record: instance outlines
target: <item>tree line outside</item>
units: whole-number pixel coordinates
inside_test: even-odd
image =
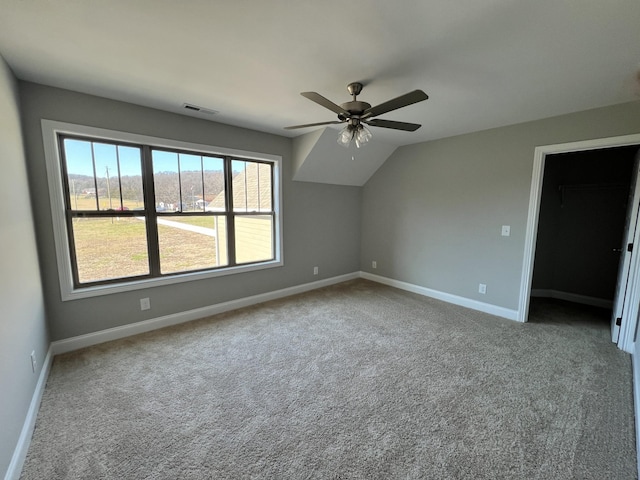
[[[97,176],[95,184],[92,176],[73,174],[68,174],[71,209],[76,210],[96,210],[96,192],[100,210],[127,208],[128,209],[144,209],[142,181],[141,175],[107,176],[105,171],[105,176]],[[202,211],[204,206],[224,190],[224,174],[220,171],[184,171],[179,175],[175,172],[154,172],[155,207],[159,210]],[[233,171],[233,177],[240,173]],[[122,205],[119,204],[122,197]]]

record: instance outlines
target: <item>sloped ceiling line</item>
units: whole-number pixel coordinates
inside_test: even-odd
[[[338,131],[329,127],[297,137],[293,140],[293,163],[294,169],[293,180],[341,185],[363,186],[368,180],[396,149],[396,147],[374,139],[363,148],[357,149],[353,146],[347,149],[337,144]]]

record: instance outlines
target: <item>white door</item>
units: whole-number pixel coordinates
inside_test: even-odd
[[[611,326],[612,342],[618,343],[620,331],[620,326],[628,319],[624,317],[628,312],[630,296],[630,283],[632,259],[640,245],[634,245],[634,240],[638,226],[640,202],[640,179],[638,178],[640,174],[640,152],[636,157],[631,183],[624,233],[620,250],[620,264],[612,314]]]

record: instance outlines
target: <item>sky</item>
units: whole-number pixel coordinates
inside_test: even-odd
[[[93,143],[94,149],[96,168],[96,173],[98,177],[105,177],[108,166],[110,176],[117,176],[118,168],[117,160],[119,155],[121,175],[141,175],[141,154],[140,149],[133,147],[117,147],[111,144]],[[94,176],[93,167],[91,142],[72,139],[64,139],[64,146],[68,174]]]
[[[120,166],[120,175],[141,176],[141,149],[136,147],[118,146],[111,144],[93,142],[93,152],[97,177],[106,177],[107,167],[110,177],[117,176],[118,170],[118,159]],[[158,150],[154,150],[152,155],[154,167],[154,172],[178,172],[178,156],[180,161],[180,170],[185,171],[201,171],[201,158],[203,158],[205,171],[223,171],[223,162],[221,158],[203,157],[198,155],[182,154]],[[92,142],[66,138],[64,144],[67,171],[69,175],[80,175],[93,176]]]

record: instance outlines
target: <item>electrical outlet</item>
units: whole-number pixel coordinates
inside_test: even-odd
[[[32,372],[35,373],[37,368],[37,363],[35,351],[32,351],[30,356],[32,369]]]
[[[377,261],[373,260],[375,261],[372,261],[372,268],[375,269],[377,268]]]
[[[150,300],[147,296],[146,298],[141,298],[140,301],[140,308],[142,311],[147,310],[148,310],[151,308],[150,304]]]
[[[486,284],[479,284],[478,292],[481,294],[486,294]]]
[[[318,275],[319,271],[319,269],[316,265],[313,270],[313,274],[316,275]]]

